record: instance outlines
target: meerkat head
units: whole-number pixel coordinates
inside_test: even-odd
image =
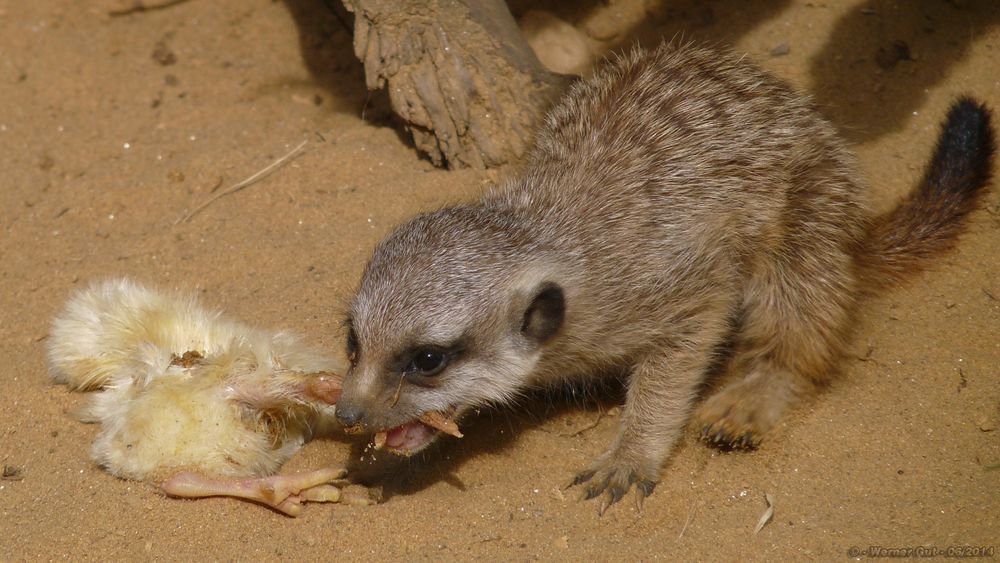
[[[546,345],[558,336],[566,311],[566,293],[539,257],[537,244],[528,238],[515,219],[483,206],[463,206],[418,216],[395,231],[376,247],[349,309],[347,349],[352,364],[336,409],[338,418],[346,427],[367,432],[387,432],[386,445],[399,453],[412,454],[436,439],[438,431],[417,420],[430,412],[456,417],[476,406],[509,401],[525,387]]]

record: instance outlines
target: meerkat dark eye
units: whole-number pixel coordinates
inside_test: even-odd
[[[349,329],[346,344],[347,352],[349,361],[354,363],[357,357],[358,347],[358,342],[356,334],[353,327],[349,325]]]
[[[404,370],[406,374],[425,376],[431,376],[440,373],[448,363],[448,356],[445,352],[435,349],[421,349],[416,351],[412,358]]]

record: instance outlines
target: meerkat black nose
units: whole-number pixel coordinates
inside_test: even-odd
[[[336,418],[344,426],[349,427],[357,425],[363,419],[364,411],[357,405],[342,401],[336,405]]]

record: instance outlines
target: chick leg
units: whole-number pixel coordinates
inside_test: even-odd
[[[217,496],[226,496],[246,499],[267,505],[290,516],[297,516],[301,511],[301,502],[339,502],[341,498],[341,491],[329,483],[344,477],[346,471],[342,469],[327,468],[305,473],[290,475],[276,475],[267,477],[247,479],[230,479],[210,477],[190,472],[180,472],[161,484],[161,489],[167,494],[174,497],[197,498]]]

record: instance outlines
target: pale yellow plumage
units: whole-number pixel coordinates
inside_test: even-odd
[[[79,390],[100,389],[84,411],[86,419],[103,426],[92,448],[92,457],[115,476],[158,483],[183,469],[220,477],[254,477],[272,474],[310,437],[316,426],[330,420],[343,366],[334,359],[315,353],[290,334],[253,329],[201,308],[193,298],[160,294],[124,279],[97,284],[76,294],[55,321],[48,344],[53,378]]]

